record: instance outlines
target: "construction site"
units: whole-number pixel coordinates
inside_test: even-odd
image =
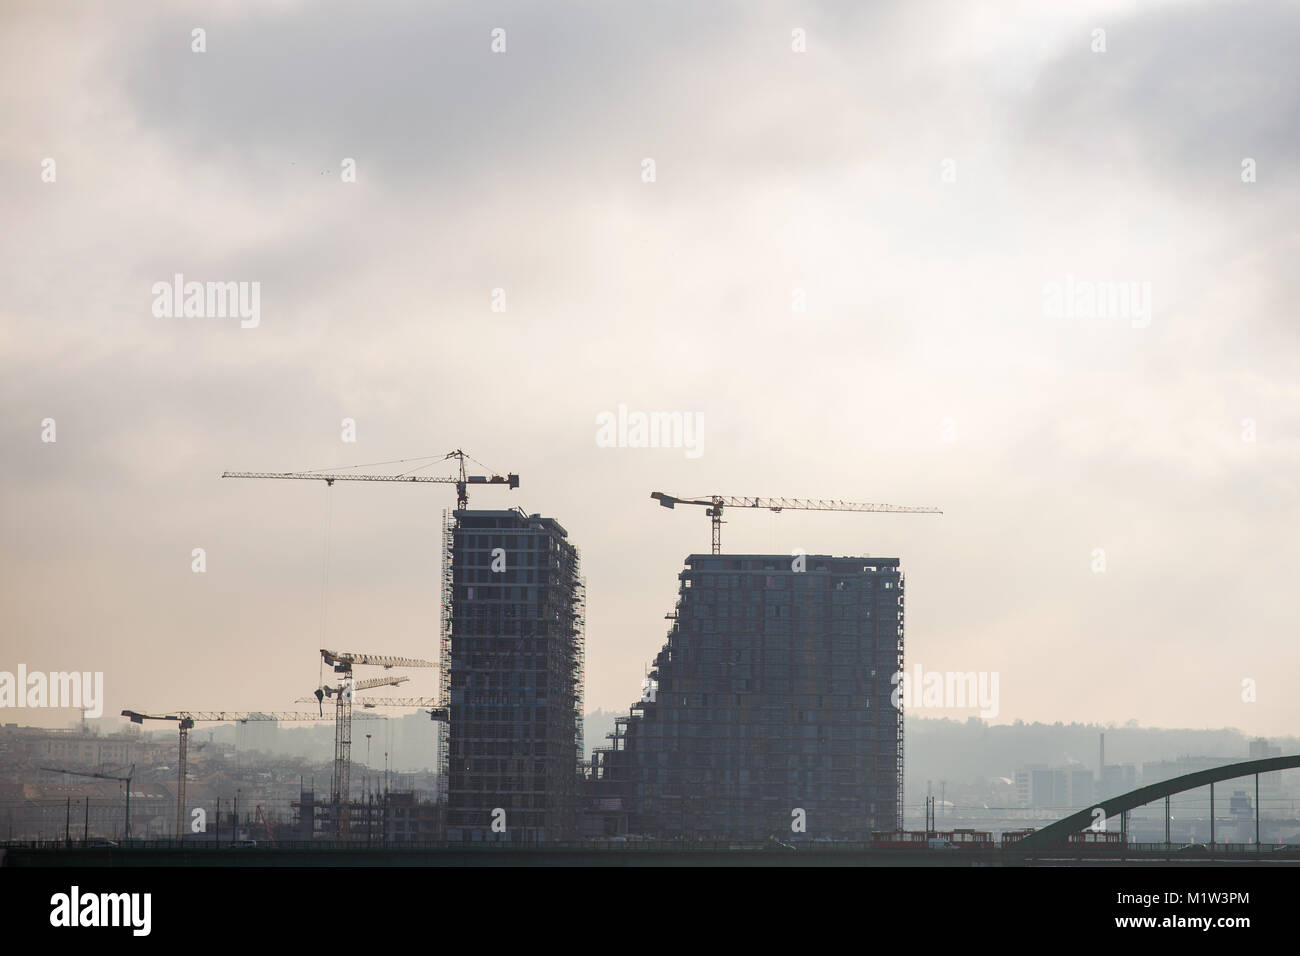
[[[568,542],[566,529],[552,519],[517,511],[456,511],[451,536],[452,597],[449,634],[450,716],[448,839],[480,841],[507,834],[515,841],[530,842],[571,838],[576,831],[583,758],[583,695],[585,640],[585,597],[578,550]]]
[[[987,865],[1047,858],[1078,862],[1263,859],[1294,863],[1297,850],[1260,841],[1265,826],[1281,833],[1291,824],[1271,774],[1300,765],[1264,740],[1252,742],[1250,759],[1152,766],[1154,782],[1136,789],[1099,755],[1099,780],[1117,777],[1100,798],[1064,797],[1066,804],[1097,804],[1119,830],[1085,829],[1097,807],[1081,809],[1044,827],[1003,825],[1000,833],[949,817],[927,787],[924,830],[907,830],[904,787],[905,578],[899,558],[795,553],[726,553],[722,546],[724,515],[766,510],[939,514],[938,509],[811,499],[711,496],[650,498],[665,509],[700,508],[710,521],[712,549],[687,555],[677,573],[677,600],[667,615],[666,637],[626,713],[607,715],[613,727],[585,760],[586,582],[581,553],[557,519],[517,508],[469,508],[469,487],[519,488],[519,475],[470,474],[459,449],[393,476],[346,471],[226,474],[231,478],[427,482],[455,485],[457,507],[441,512],[438,619],[429,657],[319,648],[315,689],[302,688],[297,711],[123,710],[129,728],[175,727],[174,750],[135,731],[107,736],[46,734],[34,728],[0,727],[0,753],[33,783],[1,783],[10,797],[5,865],[38,865],[55,858],[80,865],[510,865],[616,863],[619,865]],[[238,727],[264,742],[282,725],[333,725],[330,761],[240,766],[250,740],[223,747],[206,731],[206,741],[190,740],[200,724]],[[1253,815],[1254,842],[1217,843],[1214,784],[1253,774],[1255,798],[1234,790],[1227,812],[1231,831],[1249,837]],[[1031,814],[1064,771],[1028,766],[1021,822],[1044,822]],[[1171,810],[1171,799],[1209,786],[1209,815]],[[1164,799],[1163,841],[1147,819],[1131,830],[1129,812]],[[425,771],[390,773],[390,758],[406,735],[416,746],[403,757]],[[1173,836],[1208,824],[1210,842],[1179,847]],[[457,474],[441,478],[413,473],[439,461],[457,461]],[[422,676],[433,692],[406,696],[406,684]],[[1086,784],[1085,773],[1071,769],[1070,783]],[[74,841],[75,797],[81,841]]]
[[[864,841],[873,830],[902,829],[903,712],[891,705],[892,677],[903,665],[903,576],[895,559],[773,555],[690,555],[680,576],[680,593],[665,644],[656,658],[643,695],[618,722],[609,746],[593,753],[590,784],[596,807],[610,820],[625,820],[629,831],[662,840],[688,834],[691,839],[756,841],[794,832],[813,838]]]
[[[443,511],[436,653],[425,659],[367,651],[319,650],[320,685],[295,701],[316,707],[299,711],[240,712],[216,710],[122,711],[132,725],[172,724],[177,730],[171,839],[198,845],[220,838],[221,806],[213,807],[217,836],[192,823],[200,808],[188,798],[190,732],[202,723],[318,723],[333,717],[334,741],[328,798],[304,784],[291,803],[293,820],[273,820],[257,805],[258,834],[243,833],[248,842],[367,846],[417,842],[539,844],[578,840],[761,841],[791,834],[809,840],[864,841],[875,831],[902,829],[903,710],[890,699],[903,664],[904,578],[897,559],[721,553],[722,516],[739,510],[937,513],[937,509],[818,500],[651,495],[661,507],[702,506],[712,525],[712,553],[687,556],[666,638],[637,700],[587,761],[584,736],[586,589],[579,550],[556,519],[518,509],[470,509],[470,486],[520,487],[518,474],[469,474],[463,450],[399,462],[404,471],[225,472],[225,478],[453,484],[457,507]],[[436,727],[432,792],[395,791],[366,772],[359,788],[353,769],[354,727],[399,710],[423,712]],[[125,783],[127,806],[120,837],[131,841],[130,800],[134,764],[128,769],[41,767],[66,782],[78,774]],[[427,696],[389,696],[413,678],[409,671],[434,673],[437,691]],[[446,477],[419,473],[444,461],[455,461],[456,474]],[[236,809],[229,835],[238,841],[241,822]],[[159,837],[156,818],[145,832]]]

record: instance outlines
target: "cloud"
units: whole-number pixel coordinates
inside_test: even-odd
[[[620,710],[638,694],[642,663],[658,651],[681,557],[707,544],[706,521],[655,508],[650,490],[844,498],[944,506],[937,521],[853,515],[737,516],[725,529],[729,549],[899,554],[910,574],[908,650],[935,668],[1004,669],[1005,719],[1139,717],[1146,723],[1294,724],[1296,705],[1266,702],[1244,717],[1239,704],[1148,694],[1180,643],[1209,655],[1228,625],[1253,634],[1251,665],[1291,675],[1286,571],[1300,555],[1279,529],[1295,525],[1296,385],[1295,80],[1284,59],[1298,12],[1282,4],[1096,4],[1063,12],[1024,2],[995,17],[968,3],[654,5],[320,4],[9,8],[0,38],[0,194],[16,227],[0,237],[11,279],[0,293],[1,572],[14,626],[4,650],[39,668],[111,653],[108,706],[272,707],[327,633],[388,633],[391,653],[430,653],[440,489],[221,482],[224,468],[286,470],[439,453],[455,445],[524,479],[520,491],[481,500],[555,515],[582,548],[589,585],[588,704]],[[193,279],[262,282],[262,325],[152,317],[150,285],[180,272]],[[1153,282],[1151,326],[1044,318],[1041,287],[1065,277]],[[595,447],[595,414],[618,405],[704,414],[706,455]],[[216,679],[221,659],[257,651],[268,658],[238,689]],[[321,572],[327,519],[336,566],[322,623]],[[1106,547],[1112,567],[1101,581],[1088,570],[1092,548]],[[189,573],[190,548],[209,549],[209,576]],[[1259,182],[1240,183],[1241,157],[1259,159]],[[38,441],[43,417],[59,420],[58,445]],[[58,158],[57,184],[39,181],[42,157]],[[359,422],[356,446],[339,441],[341,418]],[[490,29],[507,29],[507,53],[490,53]],[[202,25],[209,52],[189,52],[190,29]],[[1095,26],[1108,30],[1105,55],[1087,49]],[[808,30],[808,53],[790,51],[792,28]],[[357,183],[339,179],[343,157],[357,159]],[[657,182],[640,181],[643,158],[656,159]],[[1242,419],[1257,421],[1257,441],[1242,441]],[[506,312],[488,308],[495,288],[505,289]]]

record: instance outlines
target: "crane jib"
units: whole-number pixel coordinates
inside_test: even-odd
[[[663,507],[674,508],[676,504],[687,504],[705,507],[713,529],[713,554],[720,554],[721,544],[720,537],[724,511],[727,507],[764,509],[777,513],[787,510],[924,514],[943,514],[939,508],[925,506],[918,507],[873,503],[861,503],[827,499],[811,499],[736,497],[716,495],[693,498],[681,498],[657,491],[650,494]]]

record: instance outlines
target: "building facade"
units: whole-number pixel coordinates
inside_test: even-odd
[[[1094,777],[1092,771],[1079,763],[1062,767],[1050,767],[1043,765],[1030,765],[1016,770],[1014,778],[1019,806],[1026,808],[1047,808],[1061,810],[1084,808],[1094,800]]]
[[[871,831],[898,827],[902,772],[902,712],[895,695],[903,662],[903,578],[897,559],[772,555],[690,555],[686,560],[668,639],[656,659],[647,686],[627,717],[618,718],[609,746],[594,753],[590,795],[609,811],[626,810],[629,832],[661,839],[868,839]]]
[[[580,554],[557,521],[517,510],[491,511],[455,511],[451,555],[450,676],[447,835],[449,839],[530,842],[571,838],[575,833],[581,759],[584,652],[584,588],[580,573]]]
[[[1249,742],[1249,759],[1265,759],[1282,755],[1282,747],[1272,744],[1267,738],[1255,738]],[[1281,794],[1281,784],[1282,774],[1278,772],[1270,772],[1259,775],[1259,788],[1261,797],[1276,798]]]
[[[126,732],[110,735],[103,735],[64,730],[47,730],[40,728],[19,728],[15,726],[8,734],[21,752],[30,760],[72,769],[87,769],[98,770],[102,768],[125,767],[135,762],[140,751],[138,734]]]

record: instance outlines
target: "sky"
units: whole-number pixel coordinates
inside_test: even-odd
[[[520,489],[474,488],[470,503],[554,516],[581,550],[588,595],[586,707],[625,710],[664,639],[684,556],[710,549],[702,508],[660,509],[649,493],[820,498],[941,507],[943,515],[733,512],[723,530],[724,552],[898,556],[907,576],[907,668],[998,674],[998,721],[1095,721],[1292,734],[1300,718],[1295,581],[1300,571],[1300,347],[1297,209],[1300,83],[1293,62],[1300,7],[1282,2],[547,3],[139,2],[112,4],[11,0],[0,11],[0,256],[0,670],[103,672],[105,710],[286,710],[321,681],[318,648],[436,657],[441,512],[455,503],[451,486],[222,480],[223,470],[297,471],[467,452],[492,471],[520,473]],[[602,447],[596,422],[620,408],[678,413],[702,424],[693,447]],[[258,283],[258,316],[169,314],[154,288],[183,281]],[[0,718],[60,727],[76,713],[25,709]],[[1101,314],[1090,295],[1119,287],[1134,294]],[[416,671],[404,692],[434,693],[435,678]]]

